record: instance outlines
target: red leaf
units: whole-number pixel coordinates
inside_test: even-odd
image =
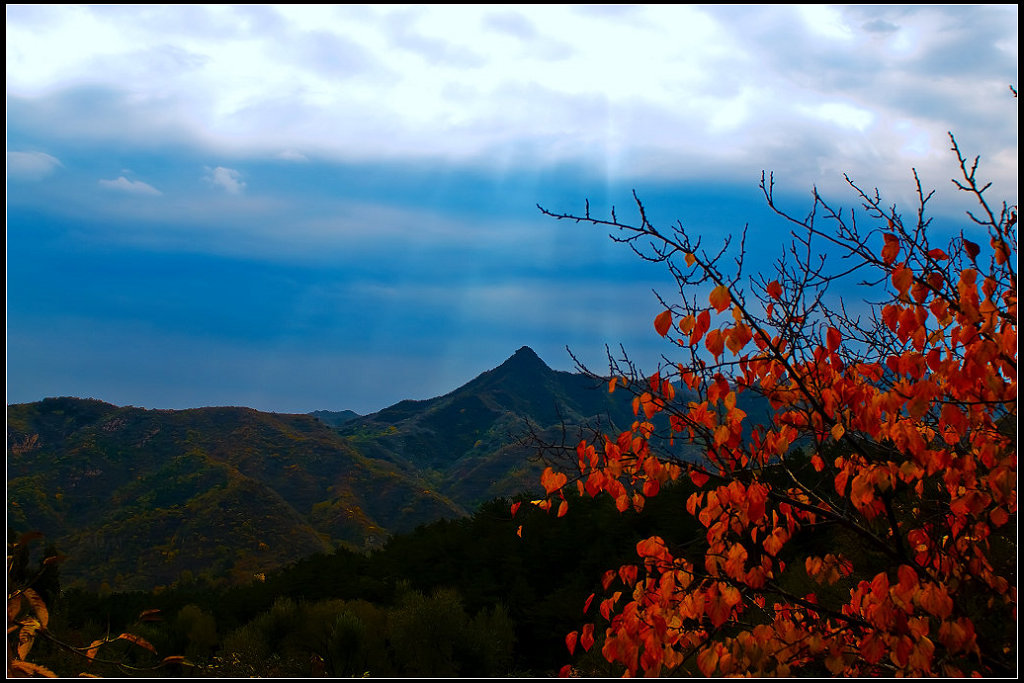
[[[580,643],[585,651],[589,651],[594,643],[594,637],[593,633],[595,624],[589,623],[584,625],[580,637]]]
[[[976,258],[980,252],[980,248],[977,244],[970,241],[971,240],[964,239],[963,242],[965,250],[972,261],[976,259]]]
[[[835,327],[828,327],[826,338],[827,340],[827,347],[829,351],[834,352],[839,348],[841,341],[841,334]]]
[[[691,346],[698,343],[710,326],[710,314],[708,310],[704,310],[697,316],[695,325],[690,335],[689,342]]]
[[[705,483],[709,480],[710,476],[700,471],[694,470],[690,470],[690,476],[691,480],[697,488],[703,487]]]
[[[570,655],[574,654],[575,649],[578,637],[578,631],[573,631],[566,635],[565,639],[565,643]]]
[[[777,281],[772,281],[767,285],[766,290],[767,294],[774,299],[779,299],[782,293],[782,289],[781,284]]]

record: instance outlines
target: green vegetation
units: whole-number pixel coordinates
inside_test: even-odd
[[[59,398],[8,407],[8,518],[11,529],[41,531],[70,558],[63,569],[66,580],[95,590],[105,581],[116,591],[171,585],[182,572],[216,575],[226,582],[242,582],[304,556],[343,546],[359,551],[379,548],[390,536],[439,519],[463,517],[489,499],[537,490],[541,464],[529,459],[535,448],[519,440],[530,429],[552,438],[564,421],[570,429],[596,419],[632,420],[629,408],[611,400],[592,377],[552,371],[529,349],[523,348],[501,365],[447,395],[426,401],[406,401],[363,418],[349,412],[283,416],[244,408],[210,408],[176,411],[119,407],[94,400]]]
[[[393,537],[379,550],[364,554],[343,548],[305,558],[240,585],[230,585],[214,573],[183,573],[171,587],[154,591],[104,594],[75,586],[52,594],[52,628],[72,645],[85,646],[107,633],[131,628],[161,653],[184,654],[194,666],[190,673],[212,676],[309,676],[321,671],[329,675],[460,676],[552,675],[565,660],[562,634],[577,620],[587,596],[599,588],[601,570],[624,542],[657,527],[673,529],[678,543],[702,553],[701,535],[672,512],[694,489],[686,481],[669,489],[643,513],[620,515],[608,501],[581,501],[568,516],[553,521],[538,510],[524,508],[514,520],[509,513],[510,499],[494,499],[471,516],[454,520],[441,520]],[[84,668],[81,662],[58,651],[39,646],[33,659],[62,675],[74,675]],[[162,620],[137,623],[139,613],[159,608]],[[85,669],[101,674],[101,667]]]

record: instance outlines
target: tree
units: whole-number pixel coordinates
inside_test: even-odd
[[[182,656],[169,656],[157,661],[157,650],[145,639],[131,632],[97,639],[87,647],[75,647],[50,631],[50,611],[44,598],[50,596],[50,591],[56,589],[57,574],[56,568],[65,558],[48,545],[37,568],[31,568],[31,544],[43,535],[38,532],[28,532],[8,542],[7,551],[7,677],[27,677],[31,676],[58,677],[49,667],[27,659],[38,639],[89,663],[110,666],[119,674],[140,673],[150,675],[161,668],[187,664]],[[142,665],[129,663],[128,647],[149,652],[154,656]],[[139,617],[139,622],[158,620],[158,610],[145,610]],[[126,645],[114,658],[109,658],[106,652],[118,645]],[[97,656],[102,648],[105,657]]]
[[[976,202],[971,225],[941,247],[932,243],[927,195],[915,170],[917,205],[909,217],[846,178],[863,210],[845,212],[814,192],[808,216],[796,218],[777,206],[772,175],[762,175],[761,189],[769,206],[792,226],[792,241],[770,274],[747,275],[744,270],[745,238],[711,253],[679,223],[667,230],[652,225],[636,193],[637,223],[594,217],[541,211],[552,217],[607,227],[641,258],[665,265],[679,287],[653,325],[685,359],[644,377],[627,358],[610,361],[609,389],[630,392],[636,420],[629,430],[579,442],[569,468],[546,468],[541,480],[548,496],[537,504],[565,515],[573,487],[582,496],[611,495],[620,511],[635,508],[683,475],[699,487],[685,505],[707,533],[702,553],[689,553],[656,535],[636,543],[638,562],[606,571],[602,584],[609,595],[583,607],[593,620],[565,638],[570,653],[599,645],[605,658],[629,674],[678,673],[780,675],[1012,675],[1016,673],[1017,205],[993,206],[976,176],[979,159],[967,160],[950,134],[960,176],[952,183]],[[739,406],[747,391],[771,403],[771,417],[753,424]],[[867,313],[858,315],[845,304],[854,290],[864,292]],[[693,443],[706,455],[696,463],[680,456]]]

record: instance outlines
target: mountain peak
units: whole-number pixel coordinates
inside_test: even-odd
[[[528,346],[522,346],[499,367],[508,370],[520,371],[531,369],[539,369],[549,371],[551,370],[536,353],[533,349]]]

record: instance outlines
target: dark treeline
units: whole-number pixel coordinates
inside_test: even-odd
[[[85,646],[98,638],[128,630],[152,643],[161,654],[183,654],[196,666],[167,673],[184,675],[261,676],[357,675],[466,676],[551,675],[570,660],[564,644],[564,635],[594,617],[581,612],[587,596],[600,590],[602,572],[636,560],[629,548],[655,530],[675,545],[701,553],[703,533],[694,519],[678,513],[694,488],[687,480],[667,488],[640,513],[619,513],[609,499],[573,499],[569,514],[559,519],[525,503],[513,519],[507,498],[485,504],[471,517],[436,522],[390,539],[383,549],[366,555],[340,548],[332,554],[311,556],[242,586],[227,587],[185,574],[171,587],[158,591],[100,595],[74,587],[51,597],[52,630],[74,645]],[[66,676],[83,670],[104,674],[103,668],[42,642],[34,656]],[[606,671],[596,648],[584,662],[596,673]],[[136,622],[140,612],[160,609],[160,621]],[[136,656],[126,642],[123,655]]]

